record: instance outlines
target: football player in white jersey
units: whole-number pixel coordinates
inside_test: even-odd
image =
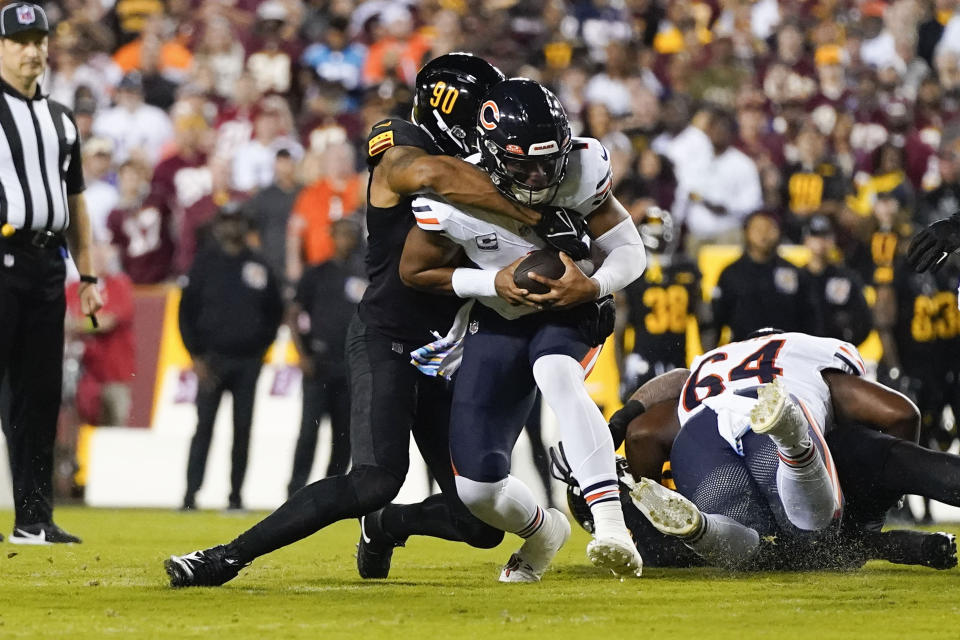
[[[572,138],[563,108],[554,95],[533,80],[513,79],[495,85],[480,108],[479,123],[482,164],[502,192],[524,204],[563,207],[574,222],[584,216],[592,245],[572,257],[584,259],[592,252],[599,263],[580,262],[593,277],[588,277],[569,255],[560,254],[567,270],[557,281],[530,275],[551,289],[537,296],[513,284],[513,269],[527,253],[545,245],[527,228],[475,211],[463,212],[440,200],[420,198],[412,206],[419,225],[410,231],[400,266],[401,277],[407,285],[478,300],[463,323],[462,360],[457,374],[451,418],[451,458],[457,474],[457,490],[463,502],[482,521],[526,539],[504,568],[499,579],[505,582],[537,582],[571,531],[562,512],[541,508],[527,486],[509,473],[511,453],[538,388],[559,419],[573,473],[582,486],[596,523],[595,536],[586,549],[591,562],[621,575],[639,574],[643,563],[624,523],[618,495],[614,450],[604,419],[583,383],[613,325],[611,294],[641,276],[646,258],[638,231],[624,208],[612,197],[609,156],[597,140]]]
[[[834,414],[825,437],[835,463],[844,494],[844,512],[840,528],[832,527],[821,533],[795,535],[790,531],[764,531],[758,546],[749,553],[719,561],[739,569],[809,570],[859,568],[870,558],[947,570],[957,565],[954,535],[905,530],[883,530],[887,512],[906,494],[925,495],[952,505],[960,504],[960,456],[926,449],[915,444],[921,423],[917,407],[903,395],[870,380],[832,368],[821,373],[829,391]],[[662,533],[643,515],[629,495],[638,478],[650,478],[667,487],[674,488],[670,462],[673,443],[680,430],[677,407],[690,371],[681,368],[655,378],[635,391],[627,405],[611,417],[610,426],[615,445],[625,444],[626,459],[621,467],[621,495],[626,521],[648,566],[699,566],[705,562],[679,539]],[[568,503],[575,518],[589,532],[593,521],[575,483],[566,475],[562,453],[552,451],[556,476],[568,483]],[[735,475],[714,474],[718,485],[710,490],[727,491],[736,499],[729,503],[742,507],[743,490]],[[676,494],[657,487],[655,496],[667,505],[675,497],[692,509],[696,507]],[[768,507],[761,499],[752,508],[765,511]],[[699,496],[711,493],[698,487]]]
[[[826,426],[833,424],[831,396],[822,371],[833,370],[859,376],[864,374],[862,361],[854,346],[839,340],[773,331],[715,349],[695,359],[681,393],[677,410],[681,429],[674,442],[670,456],[672,477],[680,494],[672,492],[651,480],[642,480],[633,493],[641,510],[660,531],[680,537],[703,556],[726,566],[736,566],[752,556],[763,536],[781,533],[803,537],[804,532],[820,532],[838,522],[844,506],[836,469],[824,438]]]

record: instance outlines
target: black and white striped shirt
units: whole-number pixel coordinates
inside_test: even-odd
[[[27,98],[0,78],[0,211],[0,225],[8,223],[18,229],[47,230],[57,232],[65,231],[70,222],[67,197],[82,192],[84,188],[79,135],[73,116],[68,108],[41,95],[39,88],[32,98]]]

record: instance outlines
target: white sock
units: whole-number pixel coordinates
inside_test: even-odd
[[[541,530],[544,519],[545,510],[538,505],[530,489],[520,480],[513,476],[491,483],[474,481],[458,475],[455,479],[459,497],[475,516],[490,526],[528,538]]]
[[[572,471],[594,516],[597,535],[625,531],[615,465],[615,452],[607,423],[599,409],[587,392],[584,382],[585,373],[580,364],[570,356],[552,354],[538,358],[533,367],[534,377],[545,401],[557,416],[561,439]]]
[[[777,482],[778,492],[786,514],[791,523],[803,530],[814,531],[822,529],[829,525],[840,507],[839,487],[835,485],[826,467],[823,457],[817,449],[811,446],[811,453],[798,460],[793,460],[781,455],[777,472]]]
[[[684,543],[699,555],[712,564],[731,569],[744,565],[754,556],[759,547],[759,535],[757,531],[723,515],[702,513],[703,525],[700,531],[689,539],[684,539]]]
[[[594,520],[594,535],[597,537],[604,537],[610,534],[614,534],[623,533],[626,529],[622,508],[619,499],[615,502],[605,502],[598,504],[591,505],[590,509]]]

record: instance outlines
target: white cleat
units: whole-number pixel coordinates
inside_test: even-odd
[[[555,556],[566,542],[571,534],[571,527],[565,515],[557,509],[544,510],[545,521],[540,531],[526,540],[519,550],[512,555],[502,570],[499,579],[502,583],[531,582],[539,582]]]
[[[587,544],[586,554],[589,560],[597,567],[609,570],[618,576],[633,576],[638,577],[642,576],[643,560],[633,540],[628,531],[624,528],[623,532],[618,532],[612,535],[597,536]]]
[[[667,535],[682,537],[688,537],[694,534],[702,527],[703,517],[696,505],[678,492],[669,489],[650,479],[642,478],[631,492],[633,502],[656,529]]]
[[[750,413],[751,428],[756,433],[769,435],[784,443],[799,443],[807,437],[807,424],[799,407],[790,399],[789,394],[779,377],[772,382],[764,385],[760,388],[757,401]]]

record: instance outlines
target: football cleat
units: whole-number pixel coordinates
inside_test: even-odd
[[[172,556],[164,562],[166,572],[170,578],[170,586],[174,588],[196,586],[219,586],[236,577],[241,569],[249,565],[233,555],[225,545],[219,545],[209,549],[195,551],[189,554],[181,556]]]
[[[800,443],[808,437],[808,426],[799,407],[790,399],[787,391],[780,378],[776,378],[773,382],[763,385],[758,392],[758,400],[752,409],[750,415],[751,428],[757,434],[768,434],[783,443],[792,444]]]
[[[876,557],[893,563],[900,564],[925,566],[940,570],[950,569],[958,565],[956,539],[954,535],[944,532],[931,533],[908,530],[891,530],[880,533],[876,548]]]
[[[377,511],[360,518],[361,534],[357,547],[357,552],[356,556],[358,573],[363,579],[384,579],[388,577],[390,571],[393,551],[395,547],[404,545],[397,542],[383,530],[381,523],[382,519],[383,509]]]
[[[545,521],[540,531],[526,540],[519,550],[512,555],[502,569],[499,579],[503,583],[525,582],[539,582],[552,561],[571,534],[571,527],[565,515],[557,509],[552,508],[544,511]]]
[[[671,490],[648,478],[642,478],[631,492],[633,502],[655,528],[664,534],[683,538],[688,538],[696,534],[702,527],[703,517],[696,505],[678,492]]]
[[[81,539],[65,531],[55,524],[51,523],[39,523],[34,525],[20,526],[15,526],[9,540],[11,544],[26,545],[36,545],[69,544],[82,543]]]
[[[643,567],[643,560],[633,540],[628,531],[624,529],[623,533],[618,533],[611,535],[597,536],[587,545],[586,554],[589,560],[597,567],[609,570],[618,576],[630,576],[641,577]]]

